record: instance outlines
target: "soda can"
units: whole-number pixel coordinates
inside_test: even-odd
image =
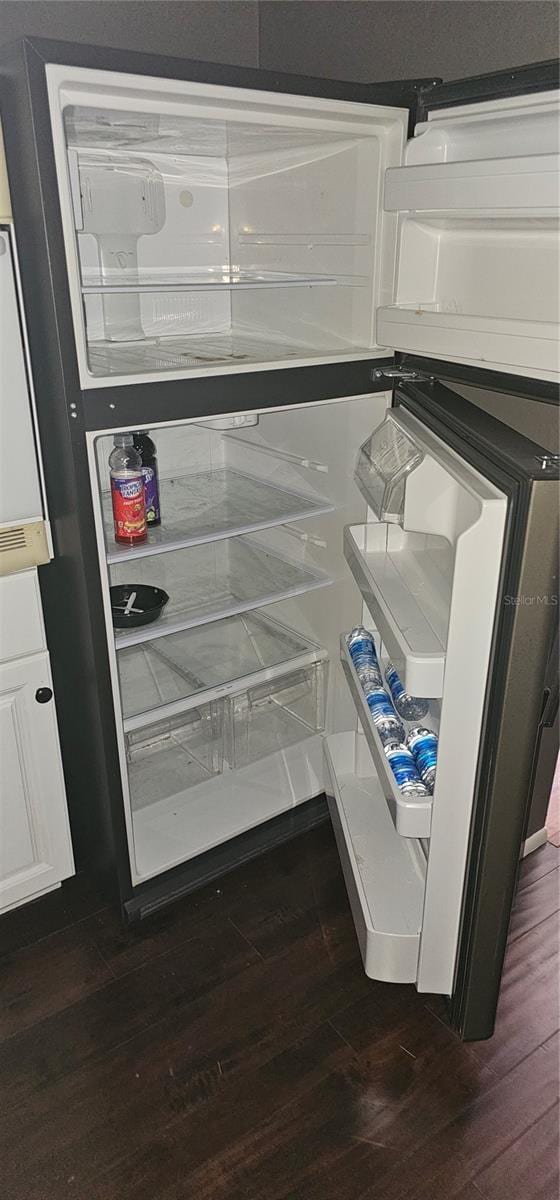
[[[407,735],[406,744],[412,754],[420,776],[430,793],[433,793],[437,766],[438,740],[437,736],[433,731],[420,727],[416,727]]]
[[[361,625],[353,629],[349,635],[347,641],[349,652],[357,672],[362,668],[367,667],[377,669],[382,687],[382,678],[373,635]]]
[[[406,692],[396,669],[392,663],[388,663],[385,672],[385,678],[390,690],[394,706],[401,717],[408,721],[418,720],[425,716],[429,708],[429,701],[424,698],[411,696]]]
[[[390,743],[384,747],[386,756],[400,791],[407,795],[428,796],[429,791],[421,779],[412,754],[405,744]]]
[[[386,744],[391,741],[404,742],[404,728],[394,709],[388,694],[383,687],[377,686],[366,691],[366,699],[372,720],[380,736],[382,743]]]

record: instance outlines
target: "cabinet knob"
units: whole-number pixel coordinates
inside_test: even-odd
[[[37,690],[35,694],[35,698],[37,702],[43,704],[48,702],[52,699],[53,695],[52,690],[48,687],[42,687]]]

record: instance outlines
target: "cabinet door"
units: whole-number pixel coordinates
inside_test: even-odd
[[[2,765],[0,789],[0,912],[55,885],[74,872],[72,852],[48,654],[44,653],[0,666],[0,758]]]

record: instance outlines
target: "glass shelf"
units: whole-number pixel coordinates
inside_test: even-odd
[[[297,274],[262,271],[208,269],[188,274],[184,272],[161,272],[145,270],[131,271],[126,270],[110,273],[84,272],[82,283],[82,294],[111,294],[203,291],[208,290],[237,290],[261,288],[272,288],[335,285],[337,281],[335,277],[318,274]]]
[[[234,681],[243,681],[246,687],[251,685],[253,677],[271,679],[286,669],[286,664],[311,660],[318,649],[296,633],[259,613],[252,613],[225,619],[169,636],[164,639],[118,650],[118,666],[125,731],[140,727],[157,718],[157,714],[174,712],[190,698],[210,689],[217,695],[226,691]]]
[[[280,337],[235,332],[231,333],[209,333],[202,336],[187,335],[154,337],[131,341],[89,341],[87,351],[90,374],[96,378],[109,378],[113,376],[142,375],[158,372],[184,372],[192,368],[211,368],[277,361],[320,358],[342,355],[349,358],[362,358],[371,355],[371,348],[363,347],[332,337],[327,344],[315,346]]]
[[[321,499],[310,498],[227,468],[223,468],[160,481],[162,526],[148,529],[148,541],[132,548],[118,545],[114,540],[110,494],[106,493],[103,498],[104,521],[108,563],[114,563],[154,555],[254,531],[332,511],[332,505]]]
[[[317,569],[272,552],[252,538],[236,538],[211,542],[167,554],[138,560],[132,568],[128,563],[110,567],[110,584],[145,584],[163,588],[170,598],[160,617],[153,623],[114,634],[117,648],[142,643],[267,605],[330,584],[332,579]]]

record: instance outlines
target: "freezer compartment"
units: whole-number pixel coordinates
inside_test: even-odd
[[[373,522],[365,525],[346,527],[344,534],[344,555],[391,659],[396,665],[408,693],[415,696],[442,697],[454,563],[453,549],[444,537],[404,532],[399,526]]]
[[[225,102],[222,89],[165,80],[165,99],[151,80],[136,81],[133,98],[122,78],[99,71],[97,84],[47,68],[82,380],[86,387],[108,378],[127,381],[159,373],[177,377],[192,372],[269,362],[366,355],[374,344],[373,323],[376,293],[389,294],[396,221],[380,213],[381,177],[386,165],[400,162],[407,114],[402,111],[233,90]]]
[[[387,807],[386,800],[360,735],[349,732],[329,736],[324,743],[325,769],[325,789],[365,971],[369,977],[387,982],[408,983],[416,981],[425,887],[425,861],[420,844],[397,833]]]
[[[159,709],[170,713],[198,694],[213,689],[226,693],[246,678],[248,686],[254,681],[276,678],[289,664],[298,665],[321,653],[317,645],[261,612],[253,612],[196,627],[166,638],[119,650],[117,656],[122,707],[126,731],[144,725]]]
[[[399,788],[384,751],[383,745],[371,717],[367,702],[347,646],[346,634],[342,634],[340,642],[340,653],[343,670],[371,756],[378,781],[388,805],[397,832],[404,837],[422,839],[429,838],[430,834],[433,800],[432,796],[425,797],[404,794]],[[431,718],[424,718],[414,724],[432,728],[435,724]]]
[[[161,526],[149,527],[147,541],[131,548],[115,542],[110,492],[104,494],[103,503],[107,561],[113,563],[162,553],[265,528],[331,511],[333,506],[320,497],[316,499],[227,467],[218,465],[213,469],[160,479]],[[102,439],[98,455],[109,450],[106,439]]]
[[[174,799],[179,803],[189,789],[220,773],[223,768],[223,705],[219,701],[200,706],[176,717],[165,720],[127,735],[126,747],[131,808],[133,812],[162,799]]]
[[[328,662],[324,660],[292,672],[277,680],[264,683],[229,697],[226,703],[226,753],[231,767],[237,769],[304,740],[324,729]]]
[[[329,576],[315,568],[276,553],[249,537],[236,537],[170,552],[164,555],[139,559],[134,565],[122,564],[110,566],[110,584],[146,584],[162,588],[171,597],[158,620],[147,626],[116,632],[116,648],[138,644],[234,615],[330,584]]]

